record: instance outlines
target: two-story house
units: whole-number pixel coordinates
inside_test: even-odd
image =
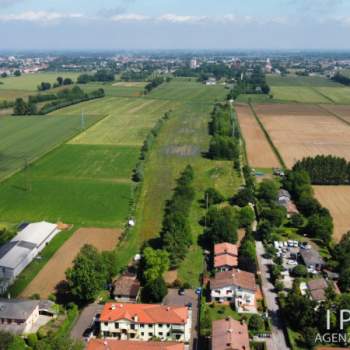
[[[180,306],[169,306],[153,304],[138,304],[116,303],[111,302],[104,305],[100,318],[100,325],[101,335],[106,338],[114,338],[122,340],[135,340],[148,341],[156,338],[165,341],[175,341],[186,342],[190,341],[191,335],[191,326],[192,312],[188,307]]]
[[[255,296],[257,288],[254,274],[249,272],[243,271],[239,269],[234,269],[230,271],[218,272],[210,280],[211,297],[212,301],[234,303],[237,311],[240,312],[256,312]]]
[[[238,266],[238,249],[237,245],[225,242],[223,243],[219,243],[214,245],[214,267],[216,271],[226,271],[231,270],[236,267]]]

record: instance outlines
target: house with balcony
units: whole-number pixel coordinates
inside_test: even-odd
[[[191,328],[192,312],[188,307],[182,306],[171,306],[152,304],[139,304],[117,303],[110,302],[105,305],[101,313],[100,320],[100,328],[101,336],[105,338],[115,338],[121,340],[130,340],[149,341],[156,338],[162,341],[168,341],[189,342],[191,337]]]
[[[217,272],[214,277],[210,279],[210,292],[212,301],[223,303],[233,303],[238,312],[256,312],[256,294],[257,288],[254,274],[249,272],[238,269],[234,269],[230,271]]]

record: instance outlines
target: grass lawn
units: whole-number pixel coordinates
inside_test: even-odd
[[[211,104],[217,101],[221,101],[225,99],[229,92],[229,89],[226,89],[224,85],[207,86],[201,83],[190,80],[191,81],[187,81],[183,79],[175,79],[170,82],[162,84],[151,92],[148,96],[150,98],[165,99],[182,101],[195,102],[206,103]]]
[[[79,178],[87,179],[112,180],[129,182],[132,174],[132,171],[139,157],[140,152],[139,147],[130,147],[107,145],[80,145],[66,144],[39,160],[31,170],[31,176],[38,178],[42,177],[59,178],[70,178],[74,179]]]
[[[107,98],[87,102],[66,108],[66,112],[75,115],[80,115],[82,109],[86,115],[93,114],[99,114],[108,115],[105,119],[98,123],[88,130],[82,133],[72,140],[71,143],[80,144],[104,144],[134,146],[141,146],[149,131],[158,119],[171,109],[175,109],[178,104],[173,101],[163,101],[140,98],[106,97]],[[58,113],[54,111],[53,115]]]
[[[40,72],[33,74],[23,74],[18,77],[14,77],[0,78],[0,82],[4,83],[0,85],[0,90],[18,90],[37,91],[37,86],[42,82],[48,82],[52,84],[56,82],[57,77],[70,78],[74,81],[81,73],[69,72]]]
[[[0,137],[1,141],[0,146],[0,180],[22,168],[27,164],[42,156],[53,148],[64,142],[80,132],[80,116],[64,115],[61,113],[54,117],[42,116],[4,117],[0,118]],[[88,127],[103,117],[92,114],[86,117],[86,127]]]
[[[40,254],[41,259],[35,259],[31,264],[26,267],[16,280],[14,284],[10,287],[9,292],[12,298],[17,297],[27,286],[45,265],[58,249],[62,246],[64,242],[70,238],[77,228],[78,227],[73,227],[69,230],[60,232],[59,234],[55,236],[52,240],[44,249]]]
[[[169,120],[164,124],[146,163],[144,182],[136,215],[138,235],[142,241],[158,236],[160,231],[166,202],[171,196],[176,180],[187,164],[191,164],[195,174],[194,185],[196,192],[196,197],[190,215],[190,220],[194,243],[190,250],[188,255],[178,269],[178,277],[184,282],[188,282],[194,287],[199,286],[199,277],[203,270],[203,257],[202,250],[197,244],[197,239],[203,229],[198,222],[203,216],[205,211],[199,202],[204,196],[205,188],[214,187],[228,197],[232,195],[240,184],[240,179],[234,171],[231,161],[213,161],[202,156],[208,149],[210,137],[208,133],[208,123],[212,105],[187,103],[173,112]]]
[[[125,220],[128,214],[129,203],[132,191],[132,184],[122,183],[116,183],[112,181],[108,181],[73,179],[68,179],[36,177],[32,176],[30,170],[25,173],[21,172],[0,185],[0,215],[3,220],[8,222],[37,221],[45,220],[53,222],[60,221],[88,226],[95,226],[106,227],[111,226],[120,227]]]
[[[315,89],[311,87],[305,86],[272,86],[272,92],[274,99],[288,101],[288,102],[311,103],[330,103],[330,100],[325,97],[321,94]],[[329,88],[332,89],[334,88]]]

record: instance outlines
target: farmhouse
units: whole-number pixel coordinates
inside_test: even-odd
[[[138,304],[116,303],[106,303],[100,317],[101,336],[108,338],[116,338],[120,340],[137,340],[148,341],[154,338],[158,338],[163,341],[173,341],[188,342],[191,337],[191,326],[192,312],[188,307],[180,306],[168,306],[153,304]]]
[[[223,320],[217,320],[213,321],[212,326],[212,343],[211,350],[250,350],[249,340],[248,327],[244,322],[235,320],[231,318],[227,318]]]
[[[167,342],[153,341],[145,342],[127,341],[111,339],[107,339],[103,340],[99,339],[91,339],[87,345],[87,350],[107,350],[105,349],[112,350],[184,350],[185,348],[183,343],[175,342]]]
[[[114,297],[115,300],[119,302],[136,302],[139,296],[140,290],[140,283],[135,276],[122,275],[122,276],[117,279],[113,284],[113,289],[112,293]]]
[[[58,225],[42,221],[44,222],[33,223],[28,225],[21,231],[9,242],[0,247],[0,292],[4,293],[8,287],[22,271],[44,248],[56,234],[60,231],[56,226]]]
[[[218,272],[215,277],[210,279],[211,298],[213,301],[224,302],[234,302],[237,312],[256,312],[255,295],[257,289],[254,274],[249,272],[243,271],[239,269],[233,269],[232,271]]]
[[[229,243],[223,242],[225,243],[219,243],[214,245],[214,268],[218,271],[228,271],[238,266],[238,249],[237,245]]]
[[[301,249],[300,252],[301,257],[303,261],[307,268],[314,270],[321,270],[325,264],[323,260],[317,251],[313,249]]]
[[[314,279],[309,281],[307,284],[308,290],[310,294],[310,298],[316,302],[320,302],[326,300],[326,291],[328,287],[331,287],[338,294],[340,293],[338,288],[336,284],[332,281],[331,280],[328,284],[326,280],[322,278],[317,278],[319,279]]]
[[[10,332],[16,334],[22,334],[34,332],[41,326],[48,322],[51,318],[56,316],[57,312],[54,308],[54,303],[48,300],[30,300],[8,299],[0,299],[0,331]]]

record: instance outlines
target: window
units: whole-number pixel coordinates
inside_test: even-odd
[[[163,327],[163,324],[158,324],[158,327],[161,328]]]
[[[117,328],[119,328],[119,323],[117,321],[115,324],[115,328],[119,329]]]
[[[130,327],[130,329],[134,330],[135,328],[135,324],[131,324]]]
[[[144,336],[144,332],[141,332],[141,336]]]
[[[135,334],[131,333],[133,334],[130,334],[130,338],[132,339],[135,338]]]
[[[159,336],[163,336],[163,332],[159,332]]]
[[[104,325],[107,326],[108,326],[108,322],[104,322]]]
[[[140,328],[144,328],[144,324],[140,324]]]
[[[227,289],[226,294],[231,294],[232,292],[232,290],[228,290]]]
[[[168,329],[170,326],[170,324],[167,324]]]
[[[149,337],[153,337],[153,333],[151,332],[148,333]]]

